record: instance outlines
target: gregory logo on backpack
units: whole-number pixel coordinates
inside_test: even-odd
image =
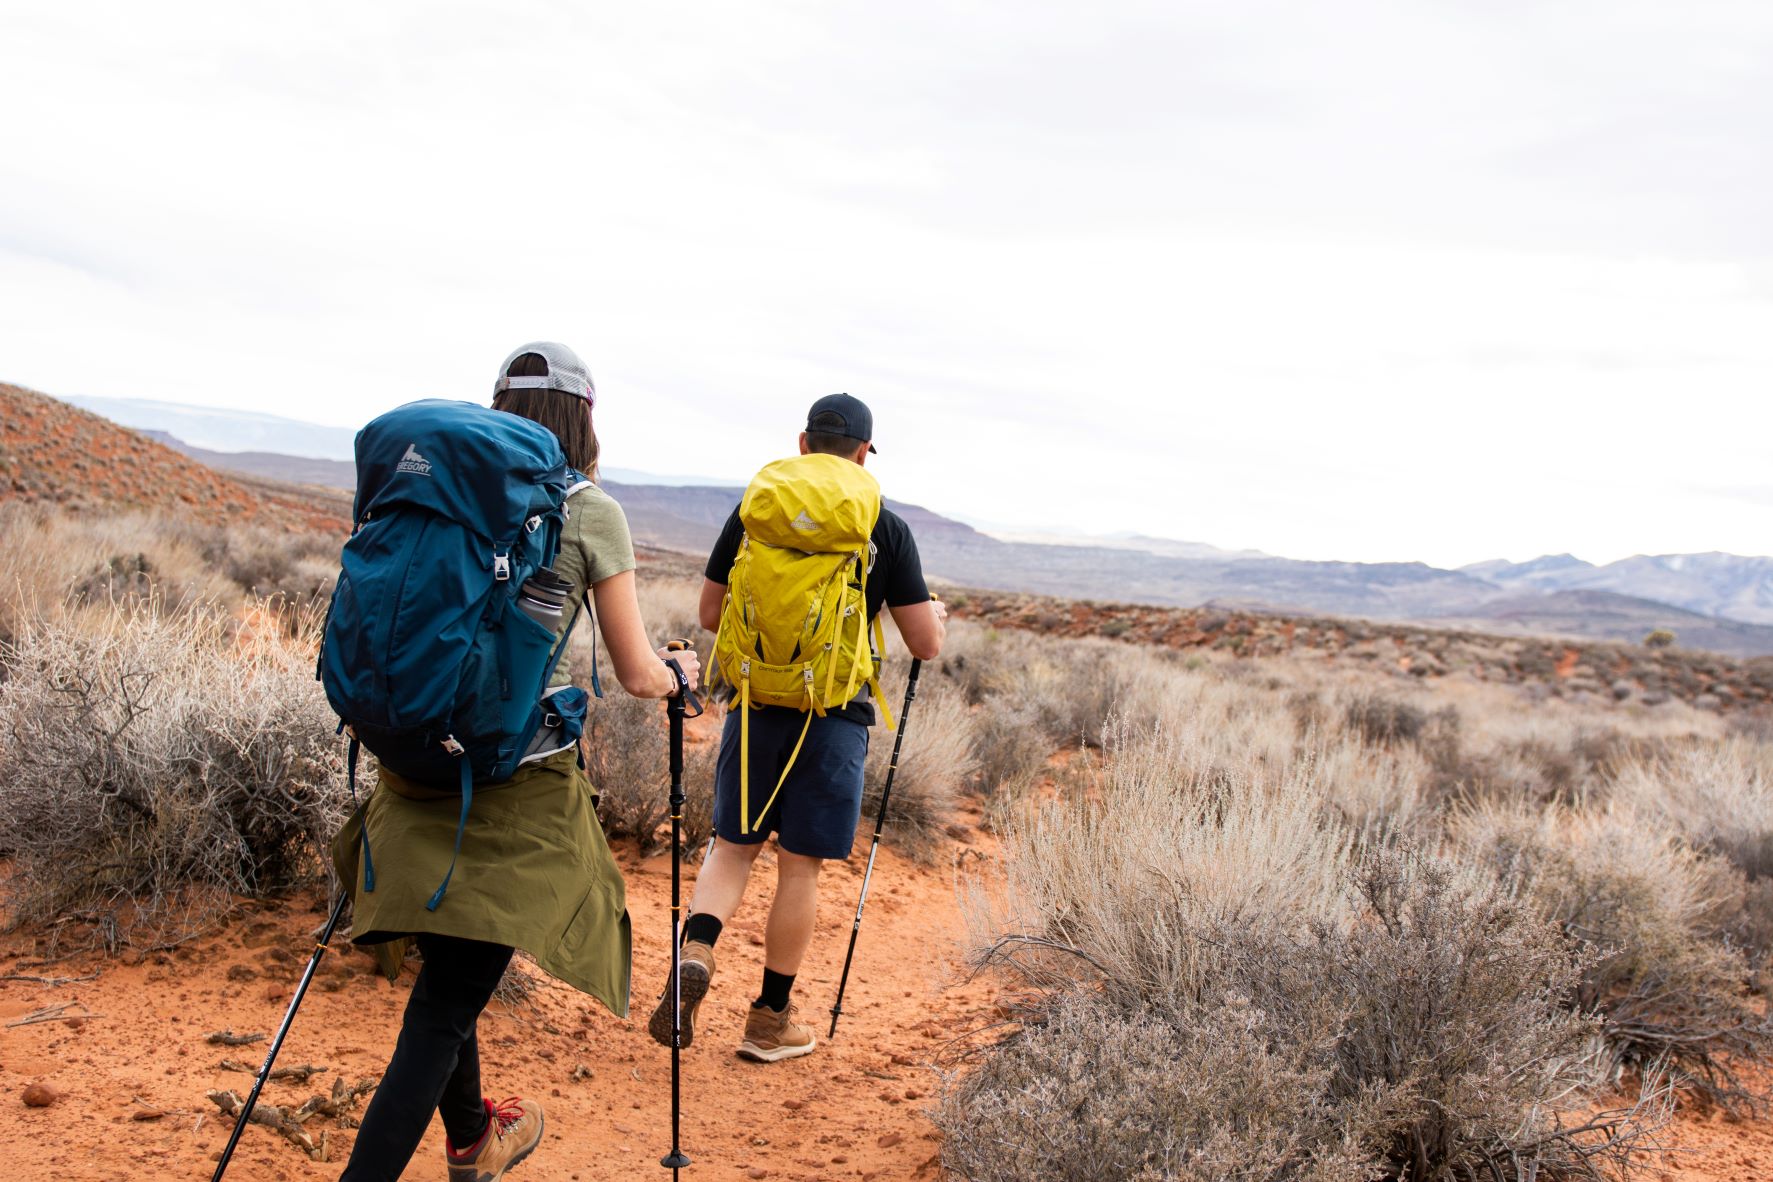
[[[432,465],[430,461],[417,452],[416,445],[409,443],[405,452],[397,464],[398,472],[422,475],[430,475]]]
[[[804,532],[814,532],[818,530],[818,524],[809,517],[804,508],[791,523],[792,528]]]

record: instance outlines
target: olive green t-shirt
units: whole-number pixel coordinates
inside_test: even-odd
[[[575,493],[567,503],[567,517],[563,527],[560,550],[554,566],[556,574],[571,583],[573,590],[557,632],[557,644],[563,636],[573,613],[573,604],[581,600],[590,588],[611,576],[635,569],[637,565],[628,524],[620,505],[600,487],[591,485]],[[569,683],[569,658],[563,655],[550,682],[550,688]],[[580,615],[588,617],[591,613],[586,609]]]

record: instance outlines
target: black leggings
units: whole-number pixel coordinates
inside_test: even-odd
[[[488,1123],[481,1092],[476,1024],[513,955],[512,947],[420,932],[415,938],[424,961],[411,992],[400,1035],[386,1071],[367,1108],[341,1182],[392,1182],[401,1175],[419,1144],[434,1111],[440,1114],[451,1145],[464,1148],[478,1139]]]

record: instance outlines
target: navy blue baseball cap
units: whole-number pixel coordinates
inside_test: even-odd
[[[822,397],[813,404],[808,413],[806,432],[837,435],[869,443],[869,452],[878,454],[872,443],[872,416],[868,407],[860,400],[847,393],[838,393]]]

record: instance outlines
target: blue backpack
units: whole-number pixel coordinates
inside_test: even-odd
[[[552,567],[558,552],[568,496],[588,482],[569,468],[554,433],[529,419],[464,402],[424,399],[374,418],[356,437],[354,523],[328,613],[317,671],[330,704],[351,736],[347,765],[353,800],[359,743],[399,776],[461,794],[461,814],[450,869],[426,906],[433,911],[442,901],[459,852],[475,784],[509,780],[544,726],[561,730],[559,750],[577,741],[589,704],[584,691],[571,686],[542,698],[565,643],[555,647],[553,631],[519,609],[519,589],[536,571]],[[364,833],[364,890],[374,891],[374,868]]]

